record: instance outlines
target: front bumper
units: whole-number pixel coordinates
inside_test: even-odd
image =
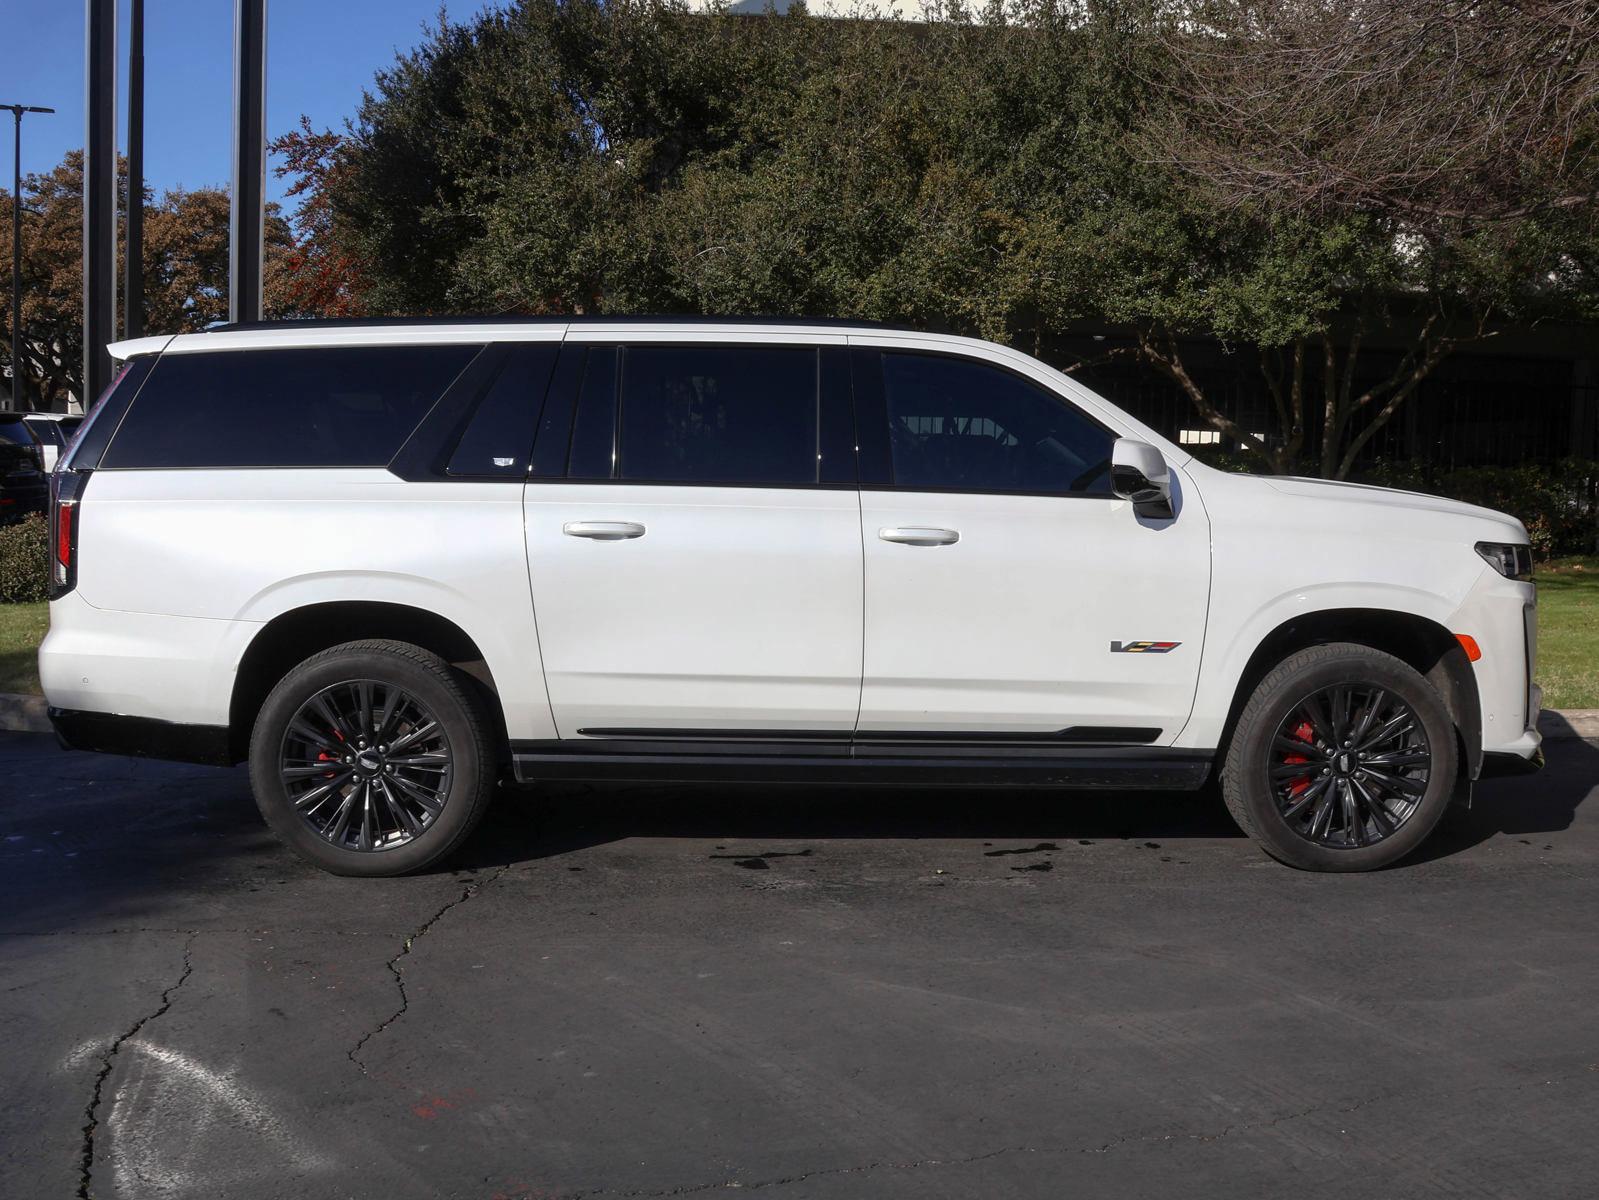
[[[1534,774],[1542,770],[1545,765],[1545,759],[1541,746],[1534,748],[1529,756],[1524,757],[1517,753],[1507,752],[1492,752],[1485,754],[1479,778],[1484,779],[1521,776]]]
[[[1481,746],[1485,760],[1496,755],[1532,761],[1542,741],[1536,727],[1542,692],[1532,680],[1536,664],[1536,591],[1530,583],[1506,580],[1486,565],[1459,609],[1446,622],[1452,633],[1469,635],[1480,647],[1480,655],[1471,665],[1477,687],[1481,718]]]

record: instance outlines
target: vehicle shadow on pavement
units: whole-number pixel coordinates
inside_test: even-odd
[[[1244,838],[1212,788],[1194,793],[1032,791],[806,785],[565,784],[506,790],[462,853],[451,861],[456,869],[549,857],[635,837],[744,840],[963,839],[981,841],[1003,839],[1087,841]]]
[[[452,867],[480,867],[556,856],[633,837],[813,840],[886,839],[1006,839],[1164,842],[1195,839],[1244,839],[1212,783],[1196,793],[1031,791],[1019,789],[867,788],[815,785],[554,784],[506,791]],[[1558,736],[1545,745],[1549,766],[1534,774],[1478,781],[1469,810],[1452,810],[1418,851],[1388,869],[1399,870],[1454,856],[1497,836],[1524,837],[1557,833],[1571,827],[1578,807],[1599,784],[1599,743]]]
[[[1453,809],[1419,850],[1395,866],[1399,868],[1445,858],[1471,848],[1497,836],[1521,837],[1558,833],[1571,827],[1578,807],[1599,785],[1599,743],[1570,736],[1557,736],[1544,741],[1545,768],[1532,774],[1480,780],[1476,785],[1469,810]]]

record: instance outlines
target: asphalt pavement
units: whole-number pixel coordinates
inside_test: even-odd
[[[1314,876],[1278,866],[1240,836],[1215,797],[829,789],[575,786],[506,795],[452,869],[403,880],[358,881],[323,875],[283,850],[259,823],[243,772],[63,753],[44,735],[0,735],[0,1197],[666,1197],[758,1190],[763,1197],[1591,1197],[1599,1163],[1599,742],[1553,742],[1543,775],[1480,784],[1475,807],[1401,866],[1368,876]]]

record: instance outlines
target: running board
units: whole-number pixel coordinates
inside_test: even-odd
[[[584,780],[687,782],[757,782],[981,787],[1004,786],[1144,790],[1194,790],[1205,784],[1215,755],[1209,751],[1141,746],[1077,746],[1021,741],[866,742],[764,733],[757,739],[664,738],[652,730],[649,737],[604,737],[512,743],[513,764],[517,781]]]

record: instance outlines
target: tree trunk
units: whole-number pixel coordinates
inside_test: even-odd
[[[1262,458],[1274,473],[1283,473],[1279,455],[1264,441],[1221,412],[1209,399],[1188,372],[1183,362],[1174,337],[1168,333],[1161,338],[1162,346],[1151,331],[1141,330],[1137,334],[1139,349],[1144,358],[1166,374],[1181,388],[1204,420],[1225,436],[1242,446],[1245,451]]]

